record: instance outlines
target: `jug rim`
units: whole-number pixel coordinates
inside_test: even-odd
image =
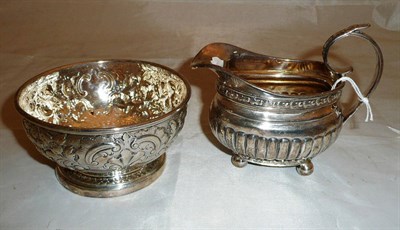
[[[250,51],[228,43],[219,42],[216,42],[205,45],[194,58],[191,64],[192,68],[208,68],[216,72],[220,80],[224,73],[230,75],[228,76],[238,81],[255,90],[275,97],[288,98],[309,98],[332,94],[338,92],[344,87],[344,83],[339,83],[335,89],[332,89],[334,82],[341,77],[329,69],[324,62],[315,60],[284,58],[261,54]],[[270,65],[264,68],[271,71],[275,70],[275,74],[289,75],[290,70],[296,69],[302,73],[297,74],[292,71],[292,75],[296,75],[300,77],[305,77],[304,73],[312,73],[315,75],[323,75],[327,76],[327,80],[322,80],[331,89],[316,93],[308,93],[304,95],[290,95],[278,93],[270,90],[265,89],[249,82],[238,75],[242,70],[235,71],[231,66],[232,64],[236,65],[237,60],[252,60],[242,65],[254,64],[258,62],[259,65]],[[222,63],[213,63],[214,57]],[[330,74],[330,80],[328,79]]]

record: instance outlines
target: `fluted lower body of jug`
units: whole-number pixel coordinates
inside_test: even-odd
[[[222,144],[233,152],[232,157],[232,163],[236,166],[241,167],[245,166],[247,162],[260,165],[278,167],[285,167],[296,166],[299,174],[304,175],[310,175],[313,171],[313,165],[311,159],[329,147],[336,140],[342,126],[343,120],[340,110],[336,104],[336,100],[340,95],[323,98],[317,98],[314,100],[303,101],[304,105],[309,103],[310,107],[314,106],[317,108],[307,110],[296,108],[296,102],[289,103],[289,106],[282,104],[281,105],[287,108],[282,108],[278,106],[271,108],[261,106],[251,105],[251,99],[247,99],[241,95],[234,95],[225,90],[227,94],[223,93],[219,93],[215,96],[210,108],[209,118],[212,131],[215,136]],[[237,98],[242,98],[244,103],[239,103]],[[234,96],[236,100],[230,100],[230,96]]]

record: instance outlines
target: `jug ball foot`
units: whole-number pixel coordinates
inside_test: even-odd
[[[301,164],[296,167],[297,173],[303,176],[307,176],[312,174],[314,170],[314,168],[313,164],[310,159],[305,159]]]
[[[233,165],[239,168],[242,168],[247,165],[248,162],[244,159],[238,155],[234,154],[235,155],[232,155],[231,161]]]

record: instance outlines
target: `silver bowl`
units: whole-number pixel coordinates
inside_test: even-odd
[[[23,125],[28,136],[40,153],[49,159],[57,163],[56,174],[59,181],[64,187],[80,195],[94,197],[111,197],[127,194],[147,186],[161,175],[165,161],[165,152],[169,146],[183,127],[187,104],[190,97],[190,85],[175,71],[157,64],[141,61],[119,60],[106,60],[67,65],[50,70],[36,76],[21,86],[16,95],[16,108],[23,117]]]

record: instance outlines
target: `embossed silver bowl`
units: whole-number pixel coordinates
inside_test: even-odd
[[[190,97],[190,85],[175,71],[157,64],[141,61],[117,60],[106,60],[73,64],[60,67],[42,73],[25,83],[18,91],[16,97],[16,108],[23,116],[23,125],[29,138],[41,154],[57,163],[56,174],[61,184],[71,191],[81,195],[95,197],[111,197],[127,194],[147,186],[161,175],[165,161],[165,151],[183,127],[187,104]]]

